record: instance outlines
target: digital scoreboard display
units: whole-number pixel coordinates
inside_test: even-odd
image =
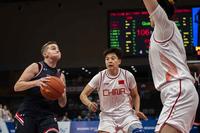
[[[131,11],[129,10],[125,11],[119,10],[115,10],[117,11],[109,11],[108,14],[108,20],[109,42],[109,47],[114,47],[121,48],[123,52],[125,57],[134,57],[147,56],[149,48],[150,39],[153,29],[150,24],[149,15],[147,11],[146,10],[142,11]],[[187,54],[188,55],[195,55],[195,47],[200,44],[194,44],[193,42],[194,37],[193,33],[194,29],[193,27],[194,23],[193,9],[180,9],[176,10],[175,21],[182,35]],[[196,27],[195,30],[197,29]]]

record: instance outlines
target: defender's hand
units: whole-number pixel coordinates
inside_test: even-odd
[[[88,109],[94,112],[96,112],[98,107],[97,103],[93,102],[92,102],[88,105]]]
[[[143,113],[139,111],[136,111],[135,113],[139,118],[144,120],[148,120],[147,116]]]

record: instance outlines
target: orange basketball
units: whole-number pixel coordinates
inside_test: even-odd
[[[48,86],[42,86],[40,89],[40,93],[41,91],[42,96],[49,100],[56,100],[63,94],[65,86],[64,85],[61,79],[55,76],[50,76],[48,83],[47,81],[46,84]]]

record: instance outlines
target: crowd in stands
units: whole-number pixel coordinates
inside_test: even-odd
[[[10,111],[7,107],[8,106],[4,105],[0,104],[0,119],[3,119],[5,121],[13,121],[13,117],[11,112]]]

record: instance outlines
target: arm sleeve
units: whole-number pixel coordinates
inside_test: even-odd
[[[97,74],[92,78],[88,84],[88,85],[94,89],[95,91],[96,88],[100,88],[99,87],[100,82],[101,74],[99,73]]]
[[[172,37],[173,33],[173,22],[170,20],[169,20],[167,15],[160,5],[158,5],[154,11],[150,15],[150,19],[152,19],[155,25],[154,30],[154,35],[155,39],[162,42],[168,40]]]
[[[132,73],[128,72],[127,73],[128,85],[129,89],[134,89],[135,88],[137,84],[135,78]]]

